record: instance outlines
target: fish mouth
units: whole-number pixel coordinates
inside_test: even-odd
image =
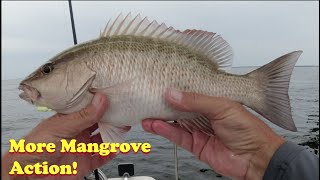
[[[24,100],[32,104],[33,104],[41,97],[41,93],[40,95],[39,91],[32,87],[23,83],[21,83],[18,88],[18,89],[23,91],[20,95],[19,93],[19,97]]]

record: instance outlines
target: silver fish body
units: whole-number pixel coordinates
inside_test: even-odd
[[[41,94],[39,98],[32,98],[36,105],[44,105],[61,113],[72,113],[81,109],[91,102],[93,96],[92,91],[99,91],[107,95],[109,100],[109,108],[99,124],[100,132],[104,141],[121,141],[120,135],[124,132],[120,129],[125,126],[132,126],[147,118],[158,118],[169,121],[176,120],[183,126],[189,129],[193,128],[202,130],[208,134],[212,134],[208,120],[199,114],[176,111],[164,101],[164,94],[167,88],[174,88],[184,91],[195,92],[211,96],[225,97],[243,104],[255,110],[269,120],[286,129],[297,131],[291,116],[290,102],[288,96],[288,88],[292,70],[302,51],[289,53],[254,71],[245,75],[235,75],[225,72],[222,67],[230,62],[232,54],[228,45],[222,38],[216,37],[214,33],[198,30],[188,30],[181,32],[165,26],[147,22],[143,27],[145,20],[140,17],[130,18],[129,15],[122,19],[118,17],[113,23],[107,25],[106,29],[100,38],[73,47],[57,55],[21,82],[22,89],[34,90],[33,95]]]

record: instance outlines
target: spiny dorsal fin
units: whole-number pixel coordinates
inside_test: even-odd
[[[182,32],[171,27],[167,27],[167,25],[163,23],[159,23],[156,21],[149,21],[147,17],[142,18],[139,13],[137,16],[132,16],[130,13],[125,16],[121,14],[114,20],[110,19],[104,30],[100,35],[100,37],[116,36],[121,35],[128,35],[148,37],[154,38],[176,43],[187,47],[208,57],[209,59],[218,64],[219,68],[224,68],[228,67],[232,65],[232,61],[233,55],[232,50],[228,43],[219,35],[215,33],[201,30],[192,30],[188,29]]]

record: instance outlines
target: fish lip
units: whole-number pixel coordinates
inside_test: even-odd
[[[24,100],[32,104],[33,104],[33,101],[28,97],[27,96],[25,92],[23,92],[19,94],[19,97]]]
[[[22,91],[23,91],[23,92],[19,94],[19,97],[24,100],[32,104],[41,98],[41,96],[40,92],[36,89],[24,83],[20,83],[18,89]]]

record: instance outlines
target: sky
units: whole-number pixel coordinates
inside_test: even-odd
[[[225,2],[205,1],[201,2],[183,1],[168,2],[170,1],[154,2],[140,1],[136,2],[88,1],[72,1],[78,44],[96,38],[110,18],[114,18],[120,13],[126,14],[131,11],[133,15],[138,13],[142,15],[166,24],[180,30],[189,29],[199,29],[218,33],[230,44],[234,52],[233,67],[246,66],[261,66],[287,53],[297,50],[304,50],[296,65],[319,65],[319,3],[314,1],[296,2],[278,2],[274,1],[252,2],[239,1],[235,2],[229,1]],[[51,1],[35,2],[2,1],[2,80],[9,79],[23,78],[29,74],[53,56],[69,47],[73,46],[73,41],[68,2]]]

